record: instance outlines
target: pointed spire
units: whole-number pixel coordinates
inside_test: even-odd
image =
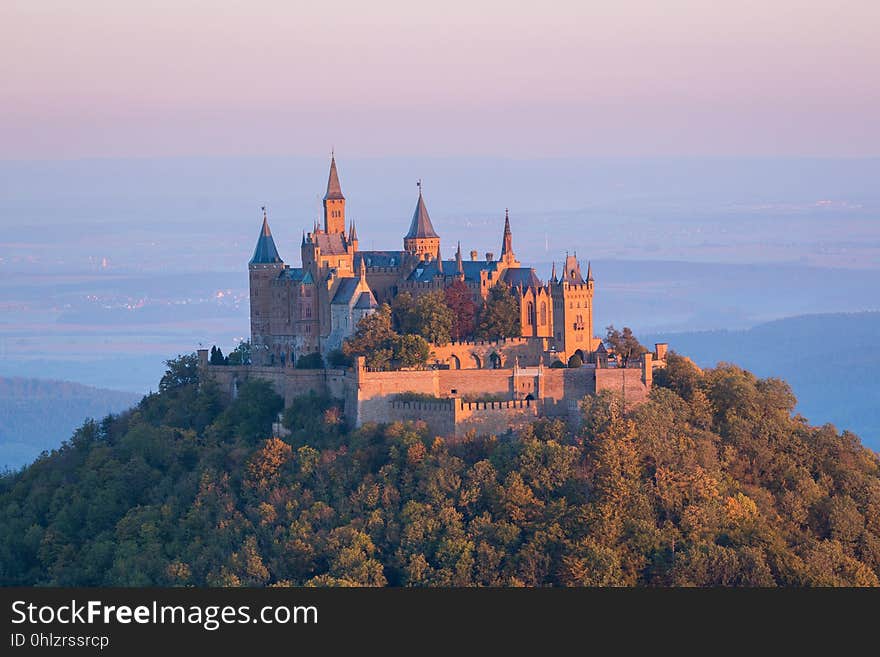
[[[331,151],[331,162],[326,193],[325,192],[324,200],[343,200],[344,198],[342,193],[335,160],[335,153]]]
[[[591,268],[591,263],[589,260],[588,262],[587,281],[594,281]]]
[[[437,273],[438,275],[443,276],[444,274],[442,254],[438,251],[437,262]]]
[[[508,209],[505,209],[505,222],[503,236],[503,241],[501,255],[502,260],[504,260],[506,256],[513,257],[512,240],[512,233],[509,221],[509,213]]]
[[[552,265],[551,278],[551,282],[557,282],[557,277],[555,261],[554,261]]]
[[[439,235],[435,232],[426,208],[422,194],[422,190],[421,179],[418,183],[419,191],[419,196],[409,230],[405,237],[410,239],[417,238],[439,238]]]
[[[301,248],[302,247],[306,246],[306,234],[304,229],[302,232]]]
[[[279,264],[283,262],[279,255],[272,236],[268,222],[266,208],[262,206],[263,218],[260,234],[250,264]]]
[[[350,224],[349,236],[348,239],[349,243],[351,243],[358,240],[358,238],[355,225],[353,219]]]
[[[362,282],[366,282],[366,266],[365,257],[361,254],[360,263],[360,270],[359,275]]]
[[[456,265],[457,273],[463,274],[463,261],[462,257],[460,241],[458,243],[456,255]]]

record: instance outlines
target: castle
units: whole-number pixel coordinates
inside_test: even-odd
[[[335,158],[331,156],[329,176],[323,203],[323,227],[315,222],[311,231],[302,233],[300,267],[291,267],[279,256],[264,208],[262,225],[249,269],[251,340],[251,363],[234,366],[209,365],[207,350],[199,350],[200,367],[234,397],[241,382],[253,376],[269,380],[286,401],[310,391],[343,399],[347,423],[355,427],[367,422],[424,421],[436,435],[461,435],[472,429],[482,433],[501,433],[543,416],[578,421],[580,400],[607,388],[620,393],[631,403],[643,402],[651,387],[653,369],[664,363],[666,346],[662,345],[627,367],[610,367],[603,341],[593,334],[594,279],[589,265],[585,276],[575,255],[566,255],[560,276],[553,265],[550,278],[545,284],[533,268],[523,266],[515,257],[509,213],[505,211],[500,258],[489,252],[480,260],[474,250],[464,259],[459,241],[453,260],[441,257],[441,238],[433,227],[419,183],[418,199],[401,250],[360,250],[356,226],[346,219],[346,209]],[[479,309],[495,285],[504,284],[515,292],[519,308],[520,337],[496,341],[462,341],[432,346],[427,368],[405,371],[370,371],[360,356],[350,368],[305,369],[294,367],[300,358],[317,352],[326,357],[352,335],[361,319],[405,291],[414,297],[463,282]],[[577,367],[560,367],[573,359]]]
[[[419,194],[402,250],[361,251],[355,223],[346,220],[346,201],[341,188],[335,157],[331,157],[329,177],[323,201],[323,227],[316,222],[310,232],[303,232],[301,244],[301,267],[289,267],[279,255],[264,211],[262,228],[249,267],[252,357],[255,365],[285,366],[294,364],[299,357],[318,351],[324,355],[341,346],[363,316],[375,311],[380,303],[391,303],[396,295],[405,291],[416,297],[427,292],[444,289],[459,281],[465,283],[477,307],[481,306],[493,286],[503,282],[516,291],[520,309],[520,333],[522,337],[542,339],[543,350],[564,361],[576,352],[584,363],[591,360],[602,341],[593,336],[593,302],[594,282],[590,266],[584,276],[576,256],[566,255],[561,276],[557,276],[555,264],[548,283],[543,283],[533,268],[522,266],[515,256],[509,214],[505,212],[500,258],[489,252],[481,260],[474,249],[465,260],[459,242],[454,258],[448,261],[441,256],[441,238],[434,229],[419,185]],[[460,367],[462,362],[452,359],[451,366]]]

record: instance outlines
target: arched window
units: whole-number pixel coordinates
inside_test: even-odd
[[[546,303],[542,301],[540,308],[540,321],[541,325],[546,325],[547,321],[547,308]]]
[[[533,302],[529,301],[527,307],[528,319],[528,323],[533,326],[536,324],[535,318],[535,308]]]

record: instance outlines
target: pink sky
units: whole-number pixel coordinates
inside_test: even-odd
[[[732,2],[697,0],[621,0],[596,2],[418,1],[172,0],[4,0],[0,5],[0,159],[199,155],[317,155],[333,146],[347,155],[502,155],[518,157],[605,155],[763,155],[880,156],[880,4],[875,0],[739,0]]]

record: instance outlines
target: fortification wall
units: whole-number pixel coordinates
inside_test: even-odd
[[[422,393],[436,397],[440,397],[436,370],[416,371],[373,372],[363,369],[355,369],[349,385],[354,388],[347,396],[346,414],[350,417],[354,417],[356,426],[369,422],[387,422],[389,402],[398,394],[406,392]]]
[[[501,435],[511,429],[516,430],[521,428],[537,419],[539,412],[540,403],[536,401],[478,402],[469,403],[456,400],[454,431],[455,436],[460,437],[472,430],[479,435]]]
[[[608,368],[596,370],[596,393],[608,390],[624,397],[627,410],[646,401],[650,392],[649,386],[645,382],[642,368]]]
[[[438,396],[470,396],[493,395],[509,398],[512,396],[511,383],[511,370],[436,370],[438,381]]]
[[[425,422],[431,435],[444,437],[454,435],[456,430],[455,415],[455,400],[433,402],[422,402],[418,401],[406,402],[397,401],[387,402],[387,422],[404,421]]]
[[[204,370],[207,376],[213,379],[219,386],[222,392],[234,398],[240,385],[252,378],[259,378],[270,382],[278,394],[284,398],[285,405],[290,404],[293,398],[313,392],[320,395],[326,395],[344,399],[346,388],[345,382],[346,374],[345,370],[314,370],[276,367],[244,366],[207,366]]]
[[[488,369],[492,368],[490,356],[496,352],[501,359],[501,366],[505,368],[512,368],[517,357],[521,366],[532,366],[538,364],[541,356],[548,347],[547,338],[511,338],[506,340],[494,341],[473,341],[451,342],[443,346],[432,346],[432,353],[431,362],[450,365],[450,369]]]
[[[595,394],[596,386],[596,369],[589,367],[556,369],[544,368],[539,397],[543,403],[543,414],[550,416],[566,416],[578,413],[578,403],[588,394]]]

